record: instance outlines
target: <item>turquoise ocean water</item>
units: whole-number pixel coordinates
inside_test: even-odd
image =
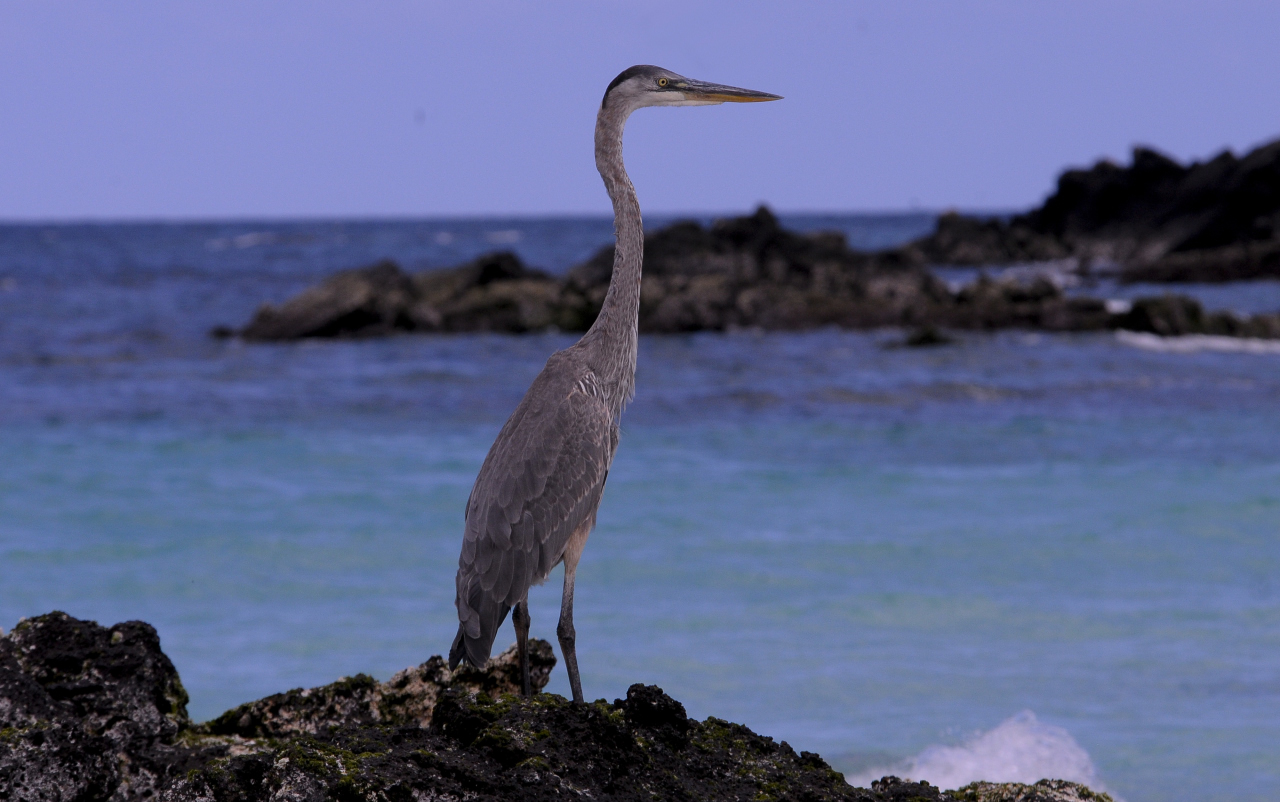
[[[935,780],[1073,775],[1130,800],[1275,800],[1280,776],[1280,354],[1161,350],[1108,335],[968,334],[950,348],[896,348],[901,332],[742,333],[642,338],[637,394],[578,582],[577,629],[586,696],[618,698],[632,682],[658,683],[696,715],[729,718],[823,755],[858,780],[889,770]],[[456,627],[452,598],[464,500],[494,434],[549,354],[573,341],[568,335],[399,337],[387,340],[258,345],[209,340],[211,325],[243,323],[262,300],[277,301],[331,271],[390,255],[412,268],[447,265],[492,248],[512,247],[534,264],[559,272],[610,239],[609,220],[552,219],[0,227],[0,628],[54,608],[108,624],[133,618],[152,622],[183,677],[199,720],[263,695],[363,671],[380,678],[446,650]],[[789,218],[799,228],[840,228],[864,248],[892,244],[928,229],[928,215]],[[1219,308],[1280,309],[1280,283],[1190,288]],[[534,634],[553,641],[560,592],[557,577],[531,595]],[[1122,296],[1143,290],[1104,286],[1090,291]],[[549,689],[568,692],[560,669]]]

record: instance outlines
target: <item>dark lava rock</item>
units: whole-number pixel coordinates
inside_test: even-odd
[[[165,795],[165,799],[254,799],[280,796],[325,799],[416,799],[536,800],[567,797],[619,800],[681,799],[736,800],[775,799],[820,800],[947,799],[938,789],[914,784],[910,794],[891,795],[852,788],[820,758],[718,719],[676,722],[671,714],[680,707],[654,687],[633,686],[625,700],[576,704],[558,696],[543,694],[528,700],[512,695],[497,698],[450,689],[440,697],[432,727],[341,728],[315,737],[299,737],[260,753],[233,757],[184,778]],[[644,725],[631,720],[634,698],[643,697]]]
[[[1095,792],[1082,785],[1066,781],[1045,779],[1033,784],[976,782],[950,793],[957,802],[1113,802],[1108,794]]]
[[[1105,302],[1097,299],[1066,296],[1058,286],[1043,276],[1033,276],[1029,280],[1013,277],[997,280],[983,274],[975,281],[963,287],[956,293],[953,304],[938,313],[937,320],[953,327],[987,329],[1020,328],[1060,331],[1081,331],[1106,329],[1112,324],[1112,317],[1107,311]]]
[[[1073,254],[1066,244],[1057,236],[1036,231],[1021,221],[1009,222],[999,218],[980,218],[962,215],[953,211],[939,216],[932,234],[913,243],[927,263],[937,265],[997,265],[1027,262],[1041,262],[1070,258]]]
[[[796,330],[827,326],[861,329],[885,326],[979,328],[1018,326],[1064,330],[1106,329],[1110,322],[1102,302],[1067,298],[1052,283],[984,280],[956,294],[928,270],[916,248],[863,253],[850,249],[841,234],[802,235],[784,230],[770,211],[763,206],[750,216],[720,220],[708,228],[693,222],[675,224],[647,236],[639,315],[639,330],[652,334],[745,328]],[[286,340],[308,337],[370,336],[403,331],[584,331],[594,321],[607,291],[615,250],[608,246],[558,280],[524,266],[510,253],[491,254],[459,267],[409,276],[389,262],[341,273],[277,307],[264,306],[240,334],[250,340]]]
[[[1280,240],[1273,242],[1250,242],[1215,248],[1169,253],[1151,262],[1126,264],[1121,273],[1121,280],[1129,283],[1140,282],[1163,283],[1186,282],[1220,283],[1232,281],[1280,277]]]
[[[951,344],[954,340],[933,326],[926,325],[910,332],[903,343],[906,347],[919,348],[939,346]]]
[[[1196,334],[1273,339],[1280,338],[1280,313],[1242,317],[1229,312],[1206,312],[1198,301],[1184,296],[1167,294],[1163,296],[1136,299],[1127,313],[1117,316],[1115,323],[1117,328],[1134,331],[1154,333],[1163,336],[1174,336]]]
[[[526,268],[514,254],[504,252],[487,255],[456,268],[409,276],[393,262],[383,261],[367,267],[340,272],[277,307],[264,304],[239,334],[247,340],[273,341],[318,338],[378,336],[407,331],[521,331],[539,330],[576,321],[557,318],[560,302],[558,285],[548,274]],[[211,333],[216,337],[227,337],[227,327],[218,327]]]
[[[1072,258],[1084,263],[1118,264],[1126,281],[1221,281],[1280,275],[1280,140],[1258,148],[1240,159],[1227,151],[1206,162],[1185,166],[1149,148],[1134,148],[1132,163],[1126,167],[1104,160],[1087,169],[1068,170],[1059,177],[1056,190],[1038,209],[1007,219],[942,215],[934,233],[912,245],[931,264],[989,265]]]
[[[278,738],[304,734],[313,735],[341,726],[405,725],[430,726],[437,698],[447,688],[463,688],[469,693],[484,693],[494,696],[519,693],[521,685],[517,652],[513,646],[491,659],[483,670],[463,665],[451,671],[442,657],[435,656],[419,666],[400,671],[384,684],[362,673],[319,688],[292,690],[240,706],[195,729],[201,733],[249,738]],[[551,645],[543,639],[530,639],[531,684],[536,693],[545,687],[556,661]]]
[[[164,800],[168,802],[254,802],[258,800],[377,800],[538,800],[569,797],[608,800],[851,800],[863,802],[1110,802],[1081,786],[1052,780],[1029,786],[977,783],[955,792],[887,776],[868,789],[852,788],[820,758],[721,719],[689,720],[682,705],[654,686],[632,685],[625,699],[580,705],[553,694],[519,697],[514,647],[484,668],[450,672],[438,656],[383,683],[361,675],[316,689],[291,691],[241,706],[204,725],[192,725],[185,712],[186,694],[152,627],[137,621],[106,628],[56,612],[24,621],[0,641],[0,799],[18,802]],[[532,640],[534,686],[543,688],[555,660],[549,643]]]
[[[797,330],[832,325],[855,329],[908,324],[929,315],[932,307],[949,303],[950,294],[945,284],[928,272],[915,254],[898,251],[866,253],[851,250],[841,234],[802,235],[785,230],[767,208],[761,207],[751,216],[720,220],[708,229],[694,222],[677,223],[647,236],[638,326],[642,332],[669,333],[755,327],[772,330]],[[588,302],[587,322],[593,319],[608,288],[615,250],[609,246],[569,272],[565,285]]]
[[[158,635],[150,625],[134,621],[105,628],[58,612],[23,621],[0,641],[0,799],[106,799],[123,794],[132,798],[148,796],[199,761],[202,751],[174,746],[178,735],[191,724],[186,713],[187,695],[170,660],[160,651]]]
[[[390,333],[400,328],[412,328],[415,322],[409,310],[417,295],[412,280],[389,260],[360,269],[342,272],[309,289],[277,308],[269,305],[262,306],[253,319],[240,333],[247,340],[285,340],[309,337],[331,337]]]

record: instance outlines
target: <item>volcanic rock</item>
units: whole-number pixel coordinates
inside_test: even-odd
[[[419,666],[402,670],[384,684],[362,673],[319,688],[296,689],[242,705],[195,729],[200,733],[248,738],[279,738],[297,735],[315,735],[340,726],[411,725],[430,726],[437,698],[448,688],[460,688],[471,694],[484,693],[494,697],[520,693],[521,683],[517,650],[514,645],[490,660],[483,671],[464,664],[451,671],[443,657],[435,656]],[[543,639],[531,639],[530,644],[530,669],[531,685],[536,693],[545,687],[556,661],[551,645]]]
[[[179,734],[191,725],[186,712],[187,695],[171,662],[160,649],[156,630],[142,622],[128,622],[105,628],[57,612],[20,622],[0,643],[0,800],[108,799],[126,793],[129,799],[149,796],[200,761],[204,751],[175,746]]]
[[[340,272],[278,306],[263,305],[239,334],[247,340],[272,341],[318,338],[378,336],[407,331],[531,331],[579,321],[558,318],[560,305],[559,288],[555,280],[543,272],[527,268],[513,253],[496,252],[449,270],[431,271],[411,276],[393,262],[383,261],[367,267]],[[214,333],[221,337],[225,332],[220,329]]]
[[[1044,779],[1034,784],[975,782],[951,793],[957,802],[1111,802],[1111,797],[1107,794],[1093,791],[1084,786],[1066,781]]]
[[[402,328],[413,328],[416,323],[409,310],[417,298],[416,290],[410,278],[393,262],[385,261],[363,268],[338,273],[280,306],[263,305],[249,324],[239,333],[247,340],[286,340],[310,337],[334,337],[358,334],[386,334]]]
[[[708,228],[693,222],[677,223],[647,237],[638,324],[643,333],[670,333],[747,328],[799,330],[831,325],[859,329],[885,326],[983,328],[1019,326],[1065,330],[1103,329],[1110,324],[1102,302],[1065,298],[1055,284],[984,280],[956,294],[925,268],[917,249],[901,249],[866,254],[849,248],[842,234],[803,235],[785,230],[766,207],[750,216],[718,221]],[[548,329],[584,332],[597,316],[611,277],[615,249],[608,246],[558,280],[525,266],[511,253],[491,254],[456,268],[409,275],[387,262],[336,275],[277,307],[264,306],[240,333],[249,340],[287,340],[309,337],[373,336],[402,331],[502,331],[515,333]]]
[[[1280,313],[1255,315],[1246,317],[1227,312],[1206,312],[1198,301],[1182,296],[1168,294],[1157,297],[1140,298],[1134,301],[1129,311],[1117,317],[1117,327],[1127,330],[1153,333],[1163,336],[1198,334],[1269,339],[1280,338]]]
[[[930,259],[950,262],[1059,259],[1069,252],[1061,239],[1029,231],[1026,222],[976,221],[954,215],[942,216],[936,237],[906,248],[869,253],[851,250],[841,234],[799,234],[785,230],[766,207],[750,216],[720,220],[708,228],[690,221],[665,227],[646,238],[638,327],[648,334],[742,329],[799,330],[825,326],[859,329],[894,326],[920,330],[1025,328],[1052,331],[1090,331],[1136,327],[1142,331],[1205,331],[1235,336],[1276,337],[1270,317],[1241,318],[1223,312],[1208,316],[1204,325],[1162,327],[1139,314],[1113,315],[1101,299],[1065,295],[1059,280],[1033,271],[993,278],[986,275],[954,291],[923,266]],[[265,305],[239,333],[248,340],[289,340],[310,337],[378,336],[399,332],[493,331],[515,333],[545,330],[585,331],[597,316],[611,277],[615,249],[607,246],[559,280],[523,265],[513,253],[492,253],[455,268],[408,275],[390,261],[338,274],[276,307]],[[1256,264],[1265,264],[1268,252],[1258,246]],[[1189,298],[1177,302],[1199,306]]]
[[[518,670],[512,648],[481,669],[448,670],[440,656],[381,683],[362,675],[312,690],[295,690],[243,705],[202,726],[189,722],[186,694],[152,627],[139,621],[106,628],[56,612],[22,622],[0,641],[0,798],[14,802],[163,800],[167,802],[253,802],[271,800],[538,800],[573,796],[607,800],[694,799],[739,800],[780,799],[888,802],[1109,802],[1109,798],[1074,784],[1047,780],[1033,786],[976,784],[949,793],[925,783],[886,777],[866,789],[851,787],[816,754],[801,751],[715,717],[699,722],[687,717],[684,707],[654,686],[632,685],[624,699],[580,704],[544,692],[527,699],[514,694]],[[531,640],[534,687],[543,688],[555,660],[549,643]]]
[[[1118,265],[1124,281],[1219,281],[1280,276],[1280,140],[1258,148],[1239,159],[1228,151],[1206,162],[1184,166],[1150,148],[1134,148],[1131,165],[1125,167],[1104,159],[1088,169],[1071,169],[1060,175],[1055,192],[1038,208],[1010,218],[974,218],[952,213],[940,216],[935,232],[911,245],[930,264],[993,265],[1072,258],[1084,265]]]

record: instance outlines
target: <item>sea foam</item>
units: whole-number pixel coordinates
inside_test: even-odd
[[[1047,778],[1078,782],[1098,791],[1104,790],[1098,779],[1096,769],[1088,754],[1064,728],[1039,722],[1032,711],[1026,710],[1011,717],[990,731],[977,733],[959,746],[932,745],[914,757],[895,764],[846,775],[846,779],[854,786],[868,787],[872,781],[891,775],[927,782],[945,789],[955,789],[976,781],[1032,783]]]
[[[1257,354],[1280,354],[1280,340],[1268,340],[1256,338],[1243,338],[1213,335],[1187,335],[1172,337],[1164,337],[1149,333],[1120,330],[1116,334],[1118,340],[1124,344],[1148,350],[1178,353],[1193,353],[1206,351],[1229,352],[1239,352]]]

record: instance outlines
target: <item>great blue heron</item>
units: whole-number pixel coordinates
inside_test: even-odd
[[[450,651],[450,667],[464,661],[479,667],[488,661],[497,631],[512,606],[525,696],[530,693],[527,637],[530,623],[527,600],[529,588],[544,581],[559,562],[565,565],[561,613],[557,631],[575,702],[583,701],[576,656],[573,617],[574,580],[579,558],[595,519],[604,486],[618,443],[620,414],[634,394],[643,240],[639,202],[622,160],[622,134],[630,113],[645,106],[684,106],[777,100],[780,96],[689,79],[661,68],[641,64],[623,71],[608,86],[598,113],[595,135],[595,160],[614,207],[616,247],[611,280],[597,320],[576,344],[552,355],[500,432],[483,463],[466,506],[464,535],[456,580],[459,629]]]

